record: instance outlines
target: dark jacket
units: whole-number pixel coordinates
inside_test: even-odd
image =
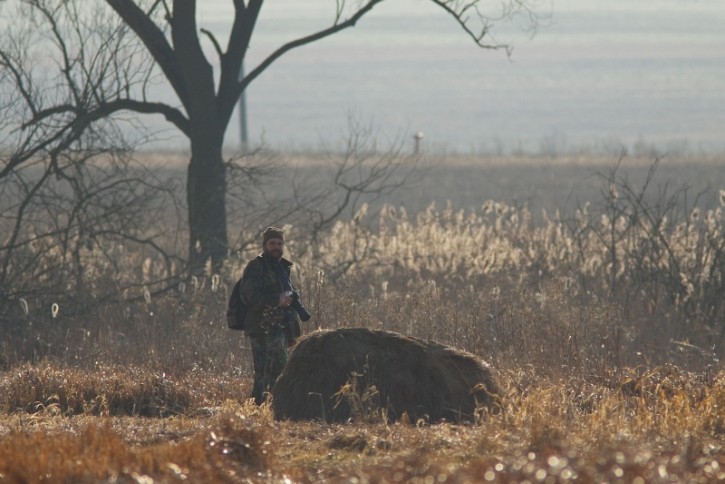
[[[290,309],[285,309],[279,306],[279,298],[284,289],[282,284],[277,277],[271,265],[277,263],[269,256],[259,255],[248,263],[244,271],[240,288],[241,297],[248,309],[245,321],[245,334],[252,337],[262,335],[273,327],[281,326],[287,331],[288,341],[290,345],[301,333],[299,319],[295,311]],[[283,258],[278,262],[289,277],[293,263]]]

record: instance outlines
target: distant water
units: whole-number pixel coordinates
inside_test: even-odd
[[[516,45],[512,56],[476,48],[446,13],[426,0],[385,1],[352,30],[288,53],[254,81],[247,93],[248,125],[252,144],[261,141],[277,149],[317,149],[324,145],[338,147],[346,136],[346,119],[350,115],[377,130],[380,139],[397,139],[421,130],[427,149],[468,152],[545,151],[564,151],[582,147],[609,149],[620,144],[657,146],[660,150],[695,150],[718,151],[725,149],[725,3],[721,0],[632,0],[625,2],[567,0],[544,3],[540,11],[552,13],[531,40],[507,26],[495,35]],[[274,0],[260,18],[246,65],[249,70],[284,41],[327,25],[334,12],[335,1]],[[225,31],[229,16],[228,0],[205,0],[202,22],[217,32]],[[237,146],[239,129],[236,118],[227,135],[227,146]]]

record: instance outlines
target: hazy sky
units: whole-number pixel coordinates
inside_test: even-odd
[[[317,149],[323,145],[336,146],[344,142],[348,115],[374,127],[383,139],[400,139],[422,130],[427,148],[463,151],[489,151],[525,148],[533,151],[552,147],[563,150],[583,146],[631,145],[639,140],[665,149],[686,146],[692,149],[725,150],[725,5],[725,0],[556,0],[540,3],[540,12],[550,14],[532,38],[507,24],[492,32],[499,40],[514,43],[513,55],[477,48],[448,14],[428,0],[386,0],[352,29],[287,53],[251,84],[246,95],[250,141],[279,149]],[[260,17],[246,64],[248,71],[284,42],[329,26],[335,11],[335,0],[267,0]],[[231,0],[198,0],[199,26],[212,30],[224,43],[233,9]],[[187,141],[161,120],[153,117],[147,121],[152,130],[166,130],[155,147],[187,150]],[[226,137],[229,148],[239,146],[239,124],[236,115]],[[169,102],[177,103],[168,87],[157,89],[156,94]],[[202,39],[212,61],[217,61],[210,42]],[[498,4],[484,0],[481,5]]]
[[[553,143],[565,147],[644,141],[665,148],[686,143],[690,148],[725,149],[721,133],[725,120],[725,2],[718,0],[669,1],[665,0],[558,0],[542,4],[541,11],[552,14],[532,38],[508,27],[493,34],[516,45],[512,56],[476,48],[446,13],[426,0],[391,0],[379,6],[350,31],[289,53],[253,83],[248,92],[249,128],[252,141],[263,138],[271,146],[304,148],[341,142],[349,112],[379,129],[383,137],[395,138],[402,132],[424,131],[429,146],[467,151],[519,145],[534,149]],[[305,2],[277,0],[261,15],[247,65],[253,66],[282,42],[328,24],[335,2],[322,0]],[[224,28],[226,0],[210,1],[202,20],[220,31]],[[232,126],[228,140],[236,143],[238,126]]]

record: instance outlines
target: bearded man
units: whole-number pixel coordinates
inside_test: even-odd
[[[275,227],[269,227],[262,233],[262,253],[249,262],[244,271],[239,289],[241,297],[247,307],[247,315],[245,321],[245,333],[251,340],[254,368],[254,381],[252,395],[257,405],[262,404],[287,362],[287,348],[292,345],[301,332],[300,325],[300,316],[305,320],[309,319],[309,314],[299,301],[297,292],[292,284],[290,277],[292,263],[283,257],[285,241],[283,231]]]

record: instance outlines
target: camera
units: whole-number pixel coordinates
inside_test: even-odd
[[[290,305],[291,308],[295,310],[302,321],[304,322],[308,321],[311,317],[311,315],[301,302],[299,294],[297,291],[290,291],[288,295],[292,298],[292,302]]]

